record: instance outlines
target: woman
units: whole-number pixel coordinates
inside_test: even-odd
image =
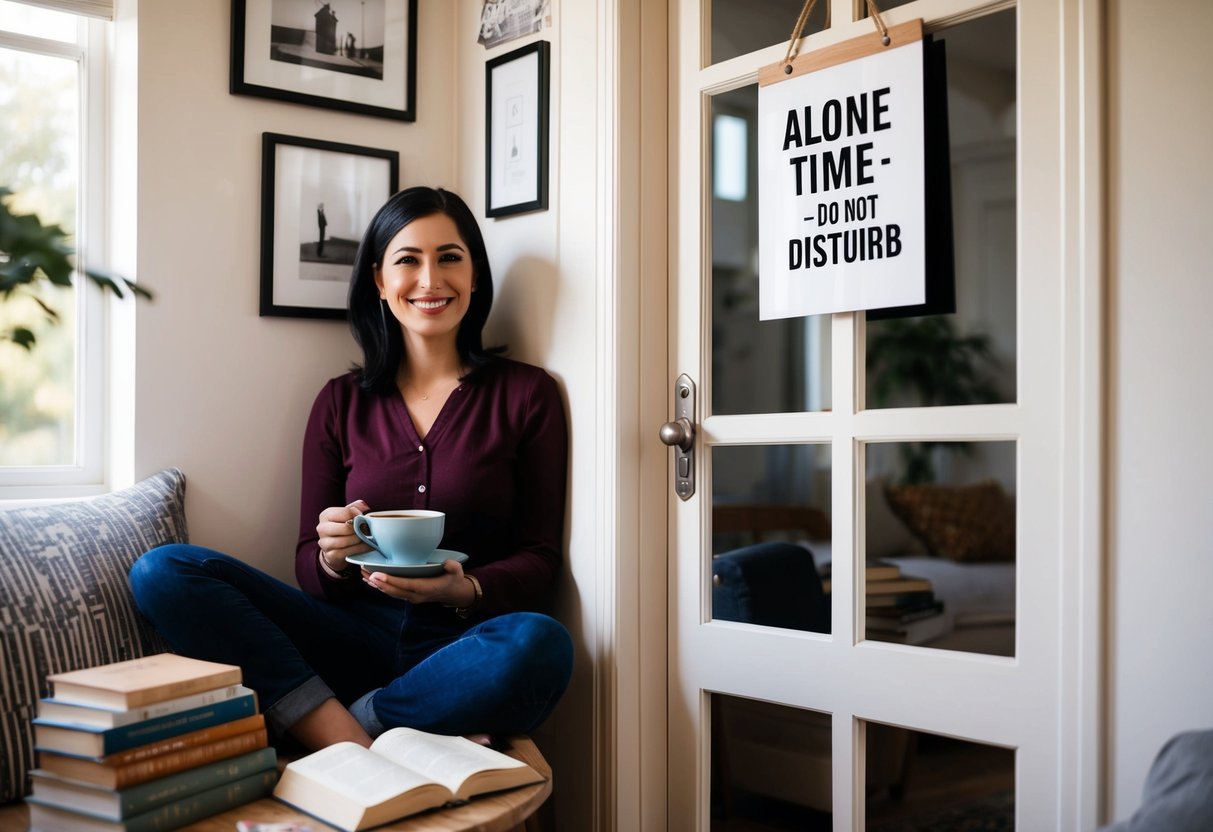
[[[561,565],[568,439],[563,406],[554,380],[540,369],[499,357],[482,346],[481,333],[492,303],[492,277],[482,236],[468,205],[448,190],[414,187],[396,194],[374,215],[356,256],[349,297],[351,327],[364,355],[363,366],[326,383],[314,403],[305,433],[300,532],[294,565],[301,592],[227,555],[187,544],[161,547],[142,557],[130,572],[137,604],[178,653],[240,665],[276,734],[288,733],[312,750],[345,739],[366,745],[381,731],[401,724],[442,734],[505,734],[529,731],[545,719],[567,686],[572,664],[572,642],[562,625],[543,613]],[[408,579],[358,569],[345,558],[369,550],[352,532],[352,517],[370,510],[433,508],[447,513],[442,548],[468,554],[466,564],[447,559],[440,576]]]

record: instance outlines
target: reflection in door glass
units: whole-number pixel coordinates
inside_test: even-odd
[[[872,408],[1004,403],[1016,401],[1017,340],[1016,291],[1016,21],[1013,9],[975,19],[934,34],[946,54],[948,140],[950,149],[952,251],[955,277],[955,313],[867,321],[867,407]]]
[[[1016,446],[1014,442],[869,443],[866,447],[865,528],[865,638],[871,640],[1003,656],[1014,656],[1016,613],[1016,520],[1015,497]]]
[[[711,0],[711,63],[718,63],[775,44],[786,44],[803,5],[802,0]],[[806,35],[824,30],[829,0],[818,0],[804,29]]]
[[[830,608],[818,570],[830,561],[831,539],[829,512],[831,496],[830,446],[824,444],[721,446],[712,448],[712,615],[714,619],[825,633],[830,632]]]
[[[757,240],[758,232],[755,131],[757,108],[757,86],[748,86],[715,96],[712,101],[712,235],[711,244],[712,352],[711,405],[714,415],[830,410],[830,319],[829,315],[768,321],[758,320]]]
[[[832,751],[831,718],[829,714],[722,694],[711,694],[711,829],[715,832],[773,832],[777,830],[799,830],[803,832],[829,832],[832,828]]]
[[[1015,751],[1010,749],[870,722],[866,727],[866,832],[904,832],[910,830],[1008,830],[1015,828]]]

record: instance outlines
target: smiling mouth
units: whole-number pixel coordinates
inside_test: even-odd
[[[430,311],[439,310],[444,308],[453,302],[453,298],[420,298],[410,300],[409,303],[422,310]]]

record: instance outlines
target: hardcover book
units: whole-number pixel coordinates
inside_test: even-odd
[[[30,827],[41,832],[156,832],[179,828],[195,821],[259,799],[270,793],[277,778],[276,769],[267,769],[247,776],[235,781],[202,791],[140,814],[123,819],[110,819],[43,803],[34,797],[27,798],[30,811]]]
[[[874,582],[895,580],[901,577],[900,567],[894,564],[881,561],[872,561],[865,565],[865,581],[870,585]],[[824,592],[830,593],[832,588],[832,564],[827,564],[822,574],[822,586]]]
[[[917,592],[927,592],[932,590],[932,585],[929,580],[909,577],[902,577],[897,579],[877,581],[866,581],[865,590],[868,595],[901,594]]]
[[[952,617],[940,614],[897,625],[891,628],[873,627],[869,622],[866,628],[866,637],[873,640],[912,645],[922,645],[951,631],[953,626]]]
[[[241,682],[242,674],[238,666],[202,661],[170,653],[160,654],[48,676],[55,699],[62,702],[118,710],[124,710]]]
[[[116,728],[214,704],[251,693],[250,689],[241,685],[228,685],[223,687],[123,710],[115,710],[68,703],[51,698],[43,698],[38,705],[38,718],[53,724],[86,726],[101,729]]]
[[[42,805],[55,806],[110,820],[129,818],[203,791],[221,786],[265,770],[276,769],[275,749],[268,747],[224,760],[200,766],[120,790],[112,790],[93,784],[67,779],[41,769],[30,771],[33,798]]]
[[[875,607],[866,611],[866,623],[869,628],[883,629],[888,630],[922,619],[936,616],[944,612],[944,605],[942,601],[932,600],[924,603],[890,607]]]
[[[143,746],[147,746],[214,726],[228,724],[258,715],[255,693],[245,687],[246,695],[213,704],[109,729],[58,722],[42,717],[33,719],[36,749],[98,758]]]
[[[267,743],[267,730],[263,727],[242,733],[128,762],[117,762],[126,752],[99,759],[93,759],[48,752],[39,752],[39,768],[59,776],[97,785],[109,789],[121,789],[218,760],[222,760],[265,747]]]
[[[889,610],[897,608],[903,608],[919,607],[935,600],[933,591],[926,591],[900,592],[884,594],[867,595],[865,599],[865,605],[868,612],[874,609]]]

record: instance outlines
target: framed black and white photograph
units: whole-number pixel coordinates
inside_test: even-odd
[[[417,0],[233,0],[230,93],[251,95],[405,121],[415,121]]]
[[[549,60],[549,43],[538,41],[488,61],[486,65],[486,216],[499,217],[548,208]]]
[[[268,133],[263,133],[261,277],[260,316],[345,319],[348,288],[355,256],[362,236],[375,212],[398,189],[399,152]]]
[[[551,26],[551,0],[483,0],[478,41],[485,49],[490,49],[508,41],[539,32],[545,26]]]

